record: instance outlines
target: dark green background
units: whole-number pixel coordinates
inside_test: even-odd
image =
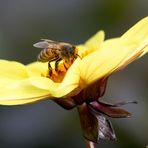
[[[46,38],[78,44],[83,42],[96,32],[101,29],[105,30],[107,38],[119,36],[139,20],[148,15],[148,0],[65,0],[0,0],[0,58],[4,59],[15,60],[26,64],[36,60],[36,57],[40,50],[33,47],[33,43],[37,42],[42,38]],[[35,104],[23,106],[11,106],[13,107],[0,106],[0,148],[76,148],[85,147],[83,138],[81,135],[81,131],[77,112],[75,109],[71,111],[66,111],[51,101],[46,100]],[[104,98],[109,101],[114,101],[119,99],[128,100],[138,100],[139,104],[137,105],[127,105],[126,109],[133,113],[133,117],[129,119],[112,119],[118,140],[117,142],[100,141],[97,148],[144,148],[148,143],[148,92],[148,71],[147,67],[148,61],[148,54],[141,59],[133,63],[124,70],[113,75],[109,80],[106,94]]]

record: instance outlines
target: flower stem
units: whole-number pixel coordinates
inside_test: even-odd
[[[86,148],[96,148],[95,143],[91,141],[86,140]]]

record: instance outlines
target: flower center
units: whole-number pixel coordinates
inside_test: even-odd
[[[48,67],[48,68],[47,72],[45,76],[49,78],[55,82],[61,82],[63,79],[67,71],[70,67],[74,61],[75,60],[70,59],[67,61],[63,59],[64,60],[61,60],[58,64],[57,68],[55,68],[56,61],[55,63],[55,61],[51,63],[51,67]]]

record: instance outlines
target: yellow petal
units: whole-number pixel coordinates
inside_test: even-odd
[[[122,39],[126,40],[126,41],[130,40],[134,37],[138,40],[145,39],[145,35],[146,37],[148,33],[148,25],[147,27],[148,23],[148,17],[146,17],[144,18],[135,24],[135,25],[122,35]]]
[[[116,70],[119,70],[123,68],[130,63],[137,59],[137,58],[142,56],[148,52],[148,17],[147,17],[143,19],[136,24],[134,26],[121,36],[121,39],[124,44],[131,44],[133,42],[134,45],[135,43],[135,48],[137,48],[137,51],[136,49],[134,53],[129,56],[127,56],[118,67]]]
[[[95,51],[96,50],[100,49],[100,47],[103,41],[104,41],[104,37],[105,35],[104,31],[100,31],[98,32],[94,35],[88,40],[84,43],[86,44],[80,45],[77,46],[78,50],[78,55],[82,58],[86,56],[90,53]]]
[[[120,38],[115,38],[117,39],[112,39],[107,41],[102,45],[101,50],[95,52],[89,55],[82,60],[79,68],[81,71],[80,76],[82,81],[82,85],[86,86],[86,84],[90,84],[99,79],[110,74],[126,59],[132,55],[138,53],[140,49],[138,51],[138,47],[132,42],[127,44],[123,42],[122,41]]]
[[[63,81],[61,82],[63,83],[55,83],[51,80],[49,78],[47,82],[50,81],[50,84],[45,85],[45,89],[48,89],[51,95],[51,96],[59,98],[65,96],[69,95],[70,96],[71,96],[73,91],[78,87],[79,83],[79,73],[78,75],[75,69],[75,66],[76,68],[78,64],[80,60],[81,59],[77,59],[74,63],[70,68],[67,73]],[[27,65],[27,67],[31,76],[41,76],[41,72],[42,73],[46,74],[48,68],[48,64],[46,63],[34,62],[34,63]],[[44,84],[38,81],[34,80],[35,81],[31,81],[33,82],[33,85],[37,86],[35,87],[39,87]],[[45,82],[46,84],[46,81]]]
[[[42,70],[44,70],[48,68],[46,67],[45,69],[45,64],[40,63],[36,62],[28,65],[26,67],[20,63],[8,61],[1,61],[1,66],[6,64],[2,67],[1,67],[1,71],[3,71],[0,76],[0,104],[7,105],[14,105],[30,103],[36,101],[46,98],[61,97],[71,94],[78,86],[79,82],[78,77],[79,79],[79,75],[73,76],[76,74],[72,74],[75,69],[75,65],[70,67],[72,70],[68,72],[64,79],[62,83],[56,83],[49,79],[50,78],[42,77],[41,74]],[[25,74],[23,73],[29,74],[30,77],[24,76]],[[8,69],[5,67],[6,66],[8,67],[8,65],[12,68]],[[6,75],[9,74],[12,73],[12,75]],[[13,74],[17,74],[15,75],[13,77]]]
[[[124,41],[127,42],[131,40],[135,40],[135,42],[143,42],[147,43],[146,42],[148,43],[148,16],[144,18],[138,22],[130,29],[124,34],[122,36],[122,40],[126,40]],[[146,54],[148,52],[148,48],[147,47],[143,49],[143,53],[142,55]]]
[[[104,34],[104,30],[103,32],[102,30],[98,32],[85,42],[85,46],[88,48],[93,48],[91,49],[98,50],[99,49],[101,44],[104,40],[105,32]]]
[[[40,100],[44,98],[36,97],[38,98],[21,99],[17,100],[19,99],[8,100],[10,99],[6,100],[8,99],[2,100],[0,100],[0,104],[3,105],[19,105],[28,104],[39,101]]]
[[[33,78],[29,78],[20,80],[13,80],[13,81],[9,79],[6,80],[8,85],[5,85],[0,89],[0,104],[7,105],[13,105],[29,103],[42,99],[51,97],[50,91],[50,85],[52,89],[51,90],[55,88],[53,87],[56,87],[53,82],[49,79],[42,77],[31,77]],[[0,78],[0,82],[2,82],[1,80]],[[4,83],[6,84],[6,82]]]
[[[19,80],[4,80],[3,84],[5,84],[0,90],[0,104],[3,105],[16,105],[30,103],[47,98],[50,99],[57,97],[58,98],[63,97],[70,96],[74,95],[72,93],[72,91],[73,93],[78,86],[78,82],[77,84],[71,82],[75,82],[73,81],[67,81],[69,77],[68,75],[65,81],[64,79],[65,82],[61,83],[55,83],[51,80],[47,78],[43,77],[32,77],[27,79]],[[2,82],[1,78],[0,81],[1,82]]]
[[[37,76],[46,75],[48,68],[48,62],[44,63],[40,62],[33,62],[33,63],[26,65],[26,66],[28,70],[28,74],[29,72],[30,76]]]
[[[16,62],[12,61],[0,60],[0,70],[1,68],[0,75],[0,104],[8,105],[21,104],[27,103],[50,96],[50,90],[49,92],[50,85],[53,90],[56,85],[50,79],[43,77],[30,77],[29,72],[30,74],[29,69],[26,68],[23,64]]]
[[[140,44],[142,45],[137,46],[136,50],[124,59],[114,70],[115,71],[116,71],[120,70],[124,68],[129,64],[131,63],[138,58],[142,56],[146,53],[146,49],[148,49],[148,41],[145,41],[147,42]]]
[[[19,79],[23,79],[28,77],[29,76],[25,66],[23,64],[13,61],[9,62],[11,61],[4,60],[0,60],[0,78],[4,78],[15,79],[15,80]]]

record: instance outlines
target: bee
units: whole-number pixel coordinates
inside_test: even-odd
[[[50,63],[53,61],[55,61],[55,69],[56,71],[58,67],[58,63],[62,60],[63,60],[67,63],[68,63],[75,60],[78,56],[77,51],[75,46],[69,43],[55,41],[46,39],[42,39],[42,41],[35,43],[33,46],[37,48],[43,48],[43,49],[39,54],[37,60],[41,62],[48,62],[48,68],[51,69],[52,69]]]

